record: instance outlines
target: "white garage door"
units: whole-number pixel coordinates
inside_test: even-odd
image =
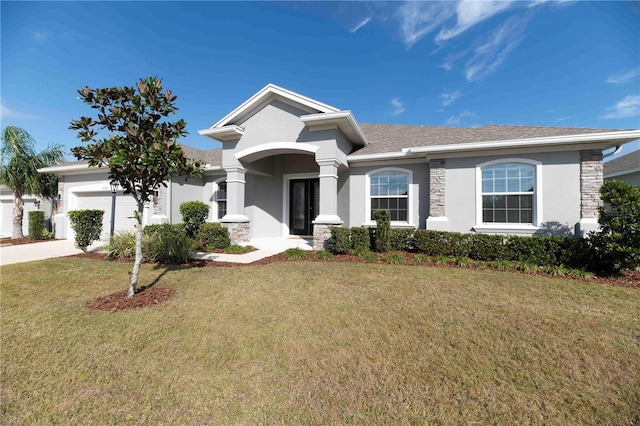
[[[106,241],[109,239],[109,235],[111,223],[111,205],[112,201],[110,192],[84,192],[82,193],[77,193],[79,210],[88,209],[96,209],[104,211],[103,220],[103,227],[101,236],[101,240]],[[115,222],[115,232],[128,231],[133,231],[137,222],[133,216],[137,208],[136,202],[132,196],[118,193],[116,197]]]
[[[5,199],[7,198],[0,199],[0,237],[11,237],[13,230],[13,199],[11,194],[11,199]],[[26,238],[28,234],[28,212],[36,210],[34,203],[35,199],[30,196],[26,198],[23,198],[24,203],[23,214],[23,234]]]

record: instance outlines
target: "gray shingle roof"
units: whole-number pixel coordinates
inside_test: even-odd
[[[640,150],[635,151],[604,163],[604,174],[607,175],[615,173],[623,172],[629,170],[640,168]]]
[[[198,161],[199,160],[211,165],[222,165],[222,148],[218,148],[205,151],[185,145],[181,145],[185,156],[187,158]]]
[[[492,141],[500,141],[579,134],[611,132],[618,129],[604,129],[557,127],[498,125],[487,125],[475,128],[432,126],[381,124],[362,123],[360,126],[370,145],[357,151],[356,155],[373,154],[391,152],[398,152],[405,148],[421,146],[443,145]]]

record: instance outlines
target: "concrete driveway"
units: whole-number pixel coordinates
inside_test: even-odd
[[[42,260],[52,258],[74,255],[82,253],[82,251],[74,247],[74,242],[70,240],[55,240],[36,243],[0,247],[0,266],[12,264]],[[88,247],[88,251],[98,251],[106,244],[102,242],[97,242]]]

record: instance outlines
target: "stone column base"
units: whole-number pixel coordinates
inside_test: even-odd
[[[249,244],[250,238],[250,222],[222,222],[221,225],[227,228],[229,232],[230,240],[232,245],[245,245]]]
[[[313,250],[330,250],[331,227],[337,224],[314,224],[313,229]]]
[[[598,231],[600,228],[597,218],[581,218],[577,225],[576,236],[583,237],[587,237],[590,232],[594,231]]]
[[[426,221],[426,229],[430,230],[443,231],[449,231],[449,223],[447,217],[441,216],[443,217],[429,216]]]

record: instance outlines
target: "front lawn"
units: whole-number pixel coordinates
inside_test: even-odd
[[[143,264],[140,284],[176,288],[175,297],[151,308],[107,313],[86,308],[88,301],[126,288],[129,264],[74,257],[6,266],[1,268],[1,419],[2,425],[40,423],[75,424],[632,424],[640,422],[640,291],[572,280],[484,270],[322,262],[287,262],[245,267],[168,268]]]

